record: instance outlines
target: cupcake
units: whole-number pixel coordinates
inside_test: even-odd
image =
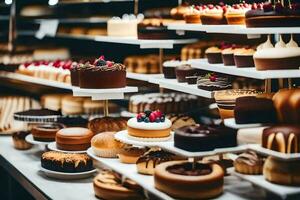
[[[163,70],[164,78],[169,79],[176,79],[176,77],[175,68],[179,66],[189,64],[189,62],[187,61],[171,60],[172,61],[167,61],[163,63]]]
[[[91,146],[93,151],[96,156],[108,158],[116,158],[117,156],[117,154],[121,153],[123,148],[125,147],[125,144],[122,143],[116,140],[115,140],[114,136],[115,132],[105,132],[95,135],[91,140]]]
[[[25,150],[30,149],[33,145],[27,142],[26,143],[25,137],[30,134],[30,131],[17,131],[19,132],[14,132],[12,136],[14,147],[19,150]]]
[[[243,174],[256,175],[262,174],[264,161],[265,159],[257,154],[253,151],[250,151],[243,153],[240,155],[238,157],[234,162],[234,167],[236,172]]]
[[[222,119],[231,118],[235,117],[234,116],[234,111],[236,100],[238,97],[247,96],[255,96],[260,93],[259,92],[253,89],[234,89],[230,90],[225,90],[215,91],[214,96],[216,102],[219,110],[219,113]]]
[[[232,47],[227,48],[223,49],[221,53],[222,55],[222,59],[225,66],[231,66],[235,65],[233,54],[234,54],[234,48]]]
[[[175,68],[176,77],[179,83],[180,82],[187,82],[187,81],[186,77],[188,76],[192,76],[196,74],[197,73],[197,69],[191,67],[191,65],[187,64],[186,65],[182,65]]]
[[[197,6],[192,6],[186,14],[185,12],[184,18],[186,23],[201,23],[200,17],[202,10],[201,12],[201,7]]]
[[[235,4],[231,7],[227,9],[225,16],[228,24],[233,25],[244,25],[245,23],[245,13],[249,10],[251,9],[251,5],[246,3],[243,3],[239,4]]]
[[[208,61],[208,63],[213,64],[221,63],[223,62],[222,57],[221,51],[222,51],[219,47],[213,46],[215,47],[211,47],[207,49],[206,49],[205,53]]]
[[[226,6],[220,7],[222,6],[216,5],[218,6],[208,5],[208,9],[206,9],[200,17],[202,24],[207,25],[212,25],[227,24],[226,19],[224,15],[224,9],[226,9]]]
[[[239,67],[252,67],[256,66],[254,64],[253,54],[255,53],[255,50],[251,48],[239,48],[234,50],[234,61],[236,66]]]

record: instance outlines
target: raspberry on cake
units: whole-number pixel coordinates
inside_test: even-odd
[[[163,114],[158,110],[154,111],[147,110],[144,112],[139,114],[135,117],[128,120],[127,125],[128,136],[132,138],[133,139],[144,141],[162,141],[167,140],[170,138],[170,134],[172,123],[169,119],[165,118],[165,115]]]

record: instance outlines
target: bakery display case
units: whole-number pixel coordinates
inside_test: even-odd
[[[62,0],[36,1],[6,0],[0,3],[0,116],[0,199],[116,199],[161,199],[165,200],[180,199],[300,199],[299,175],[300,145],[299,109],[300,101],[299,79],[300,47],[300,7],[297,1],[264,2],[256,0],[242,2],[233,0],[220,1],[178,0],[163,1],[135,0]]]

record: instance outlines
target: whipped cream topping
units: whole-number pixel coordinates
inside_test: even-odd
[[[189,61],[184,61],[174,60],[170,60],[172,61],[167,61],[163,63],[163,66],[166,67],[177,67],[183,65],[191,64],[191,62]]]
[[[291,39],[290,40],[286,45],[286,47],[298,47],[298,44],[294,41],[293,36],[294,35],[291,35]]]
[[[286,46],[286,45],[283,40],[281,34],[280,37],[279,41],[275,44],[275,48],[285,48]]]
[[[165,118],[165,120],[166,121],[157,123],[155,122],[148,123],[144,122],[139,122],[138,123],[137,118],[132,118],[128,120],[127,125],[127,126],[138,129],[151,130],[161,130],[170,128],[172,126],[172,122],[169,119]]]
[[[108,21],[113,22],[117,22],[124,21],[122,22],[129,21],[138,21],[138,22],[143,20],[144,19],[144,15],[143,14],[139,14],[136,16],[133,14],[125,14],[121,17],[123,18],[117,17],[113,17]]]

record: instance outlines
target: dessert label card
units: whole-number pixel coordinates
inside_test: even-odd
[[[40,26],[38,31],[37,31],[35,36],[39,39],[41,39],[45,37],[46,35],[51,36],[55,36],[56,34],[59,22],[59,21],[55,19],[53,20],[41,20],[40,22]]]

